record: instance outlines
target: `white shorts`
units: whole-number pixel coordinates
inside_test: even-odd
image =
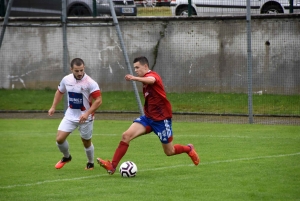
[[[88,140],[92,138],[93,126],[93,121],[91,121],[83,123],[74,122],[66,119],[67,118],[63,118],[58,128],[58,130],[66,132],[73,132],[78,126],[78,129],[80,133],[80,135],[83,139]]]

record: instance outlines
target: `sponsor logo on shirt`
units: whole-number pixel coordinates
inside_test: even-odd
[[[83,104],[83,95],[80,93],[72,92],[68,92],[69,98],[69,107],[72,109],[80,109],[82,111],[86,110],[86,109]]]

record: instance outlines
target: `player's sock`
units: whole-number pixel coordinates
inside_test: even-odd
[[[112,164],[115,169],[118,165],[118,164],[127,151],[127,150],[129,146],[130,145],[122,141],[121,140],[115,152],[112,160]]]
[[[58,144],[56,141],[56,143],[58,147],[58,148],[65,158],[69,158],[70,155],[69,150],[69,145],[67,140],[65,140],[62,144]]]
[[[177,154],[186,153],[187,153],[192,149],[188,146],[177,144],[175,144],[174,147],[175,151],[175,155]]]
[[[92,143],[91,146],[87,148],[85,148],[86,155],[88,160],[88,163],[94,163],[94,147]]]

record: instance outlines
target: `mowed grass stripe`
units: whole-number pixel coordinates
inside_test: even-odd
[[[210,135],[192,134],[176,134],[175,138],[179,137],[183,137],[210,138],[225,138],[223,139],[230,138],[238,138],[245,139],[245,138],[249,139],[253,138],[260,139],[300,139],[300,135],[299,137],[283,137],[263,136],[242,136],[234,135],[230,136],[220,135]],[[25,135],[30,136],[30,135],[35,136],[42,136],[40,137],[47,135],[52,136],[56,136],[56,132],[47,133],[43,132],[22,132],[21,135]],[[121,138],[121,134],[107,133],[94,133],[93,136],[98,136],[111,137],[120,136]],[[20,133],[17,133],[13,131],[3,131],[0,133],[0,137],[2,134],[3,136],[8,135],[20,135]],[[146,134],[151,137],[157,137],[153,132],[149,134]],[[79,135],[78,131],[74,131],[76,132],[69,134],[72,135]]]
[[[38,185],[42,185],[47,183],[60,182],[65,182],[69,181],[86,179],[105,176],[110,176],[112,175],[105,174],[102,174],[98,175],[94,175],[82,177],[72,178],[63,179],[49,180],[33,183],[24,184],[20,184],[5,186],[0,186],[1,189],[10,188],[22,187]],[[202,162],[198,167],[205,165],[208,165],[222,163],[229,163],[242,161],[246,161],[262,159],[274,158],[285,157],[300,155],[300,152],[297,153],[285,154],[266,156],[261,156],[250,158],[231,159],[218,161],[206,162]],[[185,167],[194,166],[193,164],[188,165],[186,164],[181,164],[183,165],[168,166],[156,168],[143,169],[138,171],[139,172],[155,171],[173,168]],[[119,174],[117,170],[115,174]]]

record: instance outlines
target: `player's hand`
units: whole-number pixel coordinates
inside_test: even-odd
[[[126,81],[130,81],[134,79],[132,78],[136,77],[130,74],[126,74],[128,75],[125,75],[125,79]]]
[[[83,123],[88,119],[88,115],[89,114],[85,113],[84,114],[80,116],[79,121],[79,123]]]
[[[53,108],[51,107],[48,112],[48,115],[51,116],[55,113],[55,108]]]

